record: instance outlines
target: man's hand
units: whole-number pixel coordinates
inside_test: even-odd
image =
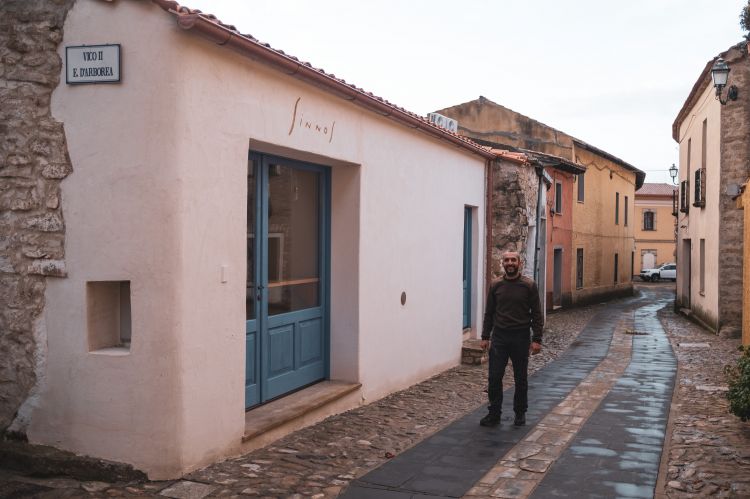
[[[489,340],[482,340],[480,344],[482,350],[487,350],[487,349],[489,346]]]
[[[540,353],[541,349],[541,343],[536,342],[532,342],[530,348],[531,354],[534,355]]]

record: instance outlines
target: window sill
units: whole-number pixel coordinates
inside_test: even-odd
[[[130,354],[130,349],[129,345],[127,346],[117,346],[101,348],[96,350],[89,351],[90,354],[100,355],[107,356],[125,356]]]

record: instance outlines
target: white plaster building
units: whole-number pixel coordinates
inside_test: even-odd
[[[210,17],[193,13],[168,0],[77,1],[67,16],[59,54],[63,61],[62,79],[52,96],[52,115],[63,124],[73,171],[62,183],[66,278],[48,281],[41,330],[45,336],[44,373],[14,423],[31,441],[133,465],[156,479],[173,477],[264,441],[242,442],[257,418],[252,407],[321,380],[341,396],[305,419],[266,434],[267,438],[416,383],[459,362],[464,318],[475,334],[480,325],[485,279],[485,175],[492,152],[240,33]],[[105,84],[65,84],[66,47],[120,44],[120,82]]]
[[[742,322],[742,256],[743,250],[742,209],[738,208],[735,199],[740,194],[740,186],[748,179],[750,154],[747,144],[747,138],[750,131],[748,87],[750,63],[746,42],[741,42],[707,62],[673,124],[673,138],[679,145],[679,178],[680,184],[677,229],[677,307],[686,310],[710,329],[729,334],[739,334]],[[711,69],[719,58],[725,59],[730,69],[728,84],[739,89],[736,99],[727,99],[727,88],[722,93],[723,104],[717,99],[711,76]]]

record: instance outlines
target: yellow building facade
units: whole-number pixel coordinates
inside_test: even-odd
[[[635,194],[635,222],[634,227],[636,252],[634,274],[639,274],[642,269],[654,268],[665,263],[674,263],[676,259],[676,233],[674,209],[674,196],[677,191],[676,187],[668,184],[660,183],[646,183]]]
[[[737,201],[737,205],[744,210],[743,217],[743,238],[744,242],[743,259],[743,283],[750,283],[750,188],[750,182],[744,184],[741,197]],[[744,285],[743,290],[742,338],[742,344],[746,346],[750,346],[750,286]]]
[[[573,246],[575,253],[573,280],[573,302],[583,303],[609,296],[625,295],[631,292],[635,253],[634,221],[634,200],[639,176],[621,160],[574,138],[573,143],[574,161],[586,167],[582,200],[580,194],[580,186],[576,186],[573,220]]]

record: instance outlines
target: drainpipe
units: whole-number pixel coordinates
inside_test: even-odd
[[[537,200],[536,221],[535,242],[534,265],[534,272],[533,277],[535,282],[538,282],[539,267],[538,266],[539,253],[540,249],[539,242],[541,227],[542,191],[544,185],[543,168],[544,167],[538,166],[535,168],[538,179],[538,191]]]
[[[492,283],[492,277],[491,273],[492,265],[492,230],[493,226],[492,213],[493,191],[494,178],[493,173],[493,160],[486,160],[485,189],[486,189],[485,214],[486,236],[486,265],[485,286],[484,295],[487,296]]]

